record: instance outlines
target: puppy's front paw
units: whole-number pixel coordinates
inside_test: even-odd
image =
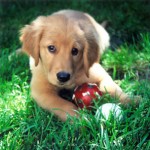
[[[62,109],[61,113],[58,114],[58,116],[62,121],[66,121],[68,117],[72,116],[75,117],[73,116],[77,117],[77,112],[76,114],[77,107],[72,103],[68,103],[62,107]]]
[[[142,102],[142,98],[139,96],[135,96],[131,97],[127,96],[123,96],[125,97],[122,97],[120,102],[122,102],[120,103],[126,106],[131,106],[136,107]]]
[[[140,96],[134,96],[133,99],[133,103],[136,107],[137,106],[142,102],[142,97]]]

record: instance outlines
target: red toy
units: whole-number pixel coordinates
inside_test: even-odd
[[[75,88],[73,96],[73,100],[74,100],[78,107],[83,108],[85,106],[88,110],[90,107],[91,105],[92,107],[92,103],[93,99],[97,100],[97,96],[102,96],[102,92],[101,92],[96,84],[89,83],[85,83]]]

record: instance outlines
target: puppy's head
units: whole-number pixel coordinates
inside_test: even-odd
[[[78,22],[74,22],[62,15],[53,15],[46,17],[39,17],[29,25],[25,26],[21,31],[20,41],[21,40],[23,44],[22,49],[26,52],[32,57],[33,57],[35,62],[35,66],[39,66],[42,67],[47,78],[50,83],[57,86],[62,87],[68,88],[74,85],[74,81],[76,77],[76,73],[80,71],[84,70],[88,77],[88,71],[90,66],[95,62],[99,61],[99,47],[93,34],[93,30],[91,33],[85,29],[83,24],[79,24]]]

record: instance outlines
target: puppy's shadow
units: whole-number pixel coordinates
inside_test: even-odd
[[[61,89],[58,94],[59,94],[59,96],[69,101],[73,102],[72,98],[74,91],[74,90],[65,89]]]

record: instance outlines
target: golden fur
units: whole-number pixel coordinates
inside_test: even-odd
[[[64,88],[69,89],[73,88],[77,85],[87,82],[94,82],[98,84],[102,92],[106,92],[110,93],[110,95],[119,97],[121,103],[125,103],[129,102],[129,99],[125,93],[123,93],[121,89],[112,79],[99,63],[100,57],[107,46],[109,46],[109,36],[105,29],[100,25],[88,14],[76,11],[68,10],[64,10],[55,13],[49,16],[40,16],[29,25],[27,25],[21,30],[21,34],[20,39],[22,41],[23,45],[22,49],[30,55],[30,66],[32,73],[31,88],[31,92],[33,97],[40,106],[45,109],[52,112],[64,121],[67,119],[67,114],[72,116],[77,115],[75,111],[77,108],[74,104],[62,98],[58,94],[59,90]],[[70,76],[69,80],[65,82],[59,82],[57,75],[60,72],[67,72]],[[72,54],[73,48],[76,48],[78,51],[77,56]],[[50,45],[55,47],[54,51],[49,51],[48,48]]]

